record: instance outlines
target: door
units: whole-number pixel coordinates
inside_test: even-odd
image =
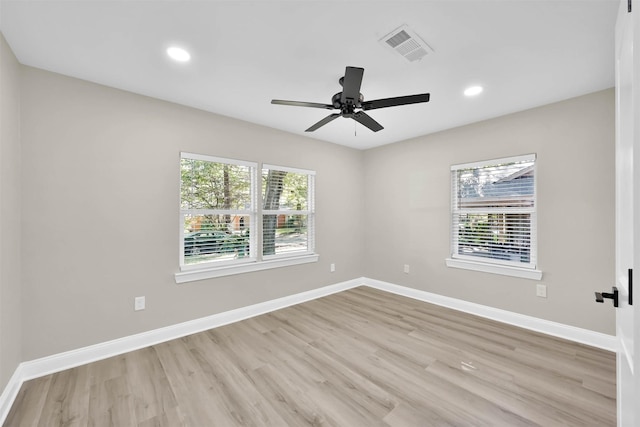
[[[637,272],[636,282],[640,281],[640,253],[640,168],[633,167],[640,164],[640,78],[634,75],[634,69],[640,72],[640,54],[634,56],[633,45],[640,47],[640,27],[639,23],[640,11],[633,11],[631,0],[622,0],[616,24],[616,115],[617,119],[616,130],[616,275],[615,284],[619,292],[619,306],[616,311],[616,335],[618,343],[617,362],[617,386],[618,426],[640,426],[640,406],[637,401],[640,397],[640,355],[637,349],[639,343],[640,299],[636,296],[636,301],[630,301],[633,282],[633,271]]]

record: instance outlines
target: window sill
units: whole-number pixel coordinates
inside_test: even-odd
[[[536,269],[532,269],[500,265],[477,262],[457,259],[447,258],[446,263],[447,267],[464,269],[484,272],[528,279],[535,280],[542,280],[542,271]]]
[[[270,269],[308,263],[317,262],[319,254],[311,254],[301,256],[256,262],[239,265],[234,265],[185,271],[175,273],[175,281],[179,284],[194,281],[220,277]]]

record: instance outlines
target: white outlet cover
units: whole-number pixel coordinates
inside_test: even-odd
[[[135,297],[134,302],[134,309],[135,311],[144,310],[145,308],[145,297],[143,296],[139,297]]]

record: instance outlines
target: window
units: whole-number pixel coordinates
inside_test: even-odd
[[[268,165],[263,165],[262,174],[262,198],[263,202],[262,219],[263,228],[262,235],[262,253],[265,258],[300,253],[313,253],[314,208],[313,204],[314,172]]]
[[[252,239],[252,229],[256,224],[255,196],[255,171],[257,164],[183,153],[181,160],[181,191],[182,265],[187,266],[207,263],[228,264],[247,259],[255,259],[255,243]]]
[[[226,159],[181,152],[180,265],[181,272],[176,274],[176,282],[181,282],[314,261],[318,259],[314,252],[313,214],[314,210],[313,186],[315,172],[267,165],[262,167],[262,186],[260,191],[258,172],[260,168],[258,163]]]
[[[535,155],[522,156],[468,164],[451,166],[452,200],[451,258],[447,262],[448,266],[465,268],[537,279],[541,279],[541,273],[536,270],[536,202],[535,173]]]

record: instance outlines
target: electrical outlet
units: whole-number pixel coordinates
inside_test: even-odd
[[[537,284],[536,287],[536,296],[544,298],[548,297],[547,296],[547,289],[546,285],[541,284]]]
[[[134,310],[137,311],[144,310],[146,305],[145,298],[145,296],[141,296],[139,297],[135,297],[134,302]]]
[[[405,274],[409,274],[410,270],[410,266],[407,264],[405,264],[404,267],[404,272]]]
[[[335,272],[336,266],[335,268],[335,263],[331,263],[330,266],[330,272]]]

